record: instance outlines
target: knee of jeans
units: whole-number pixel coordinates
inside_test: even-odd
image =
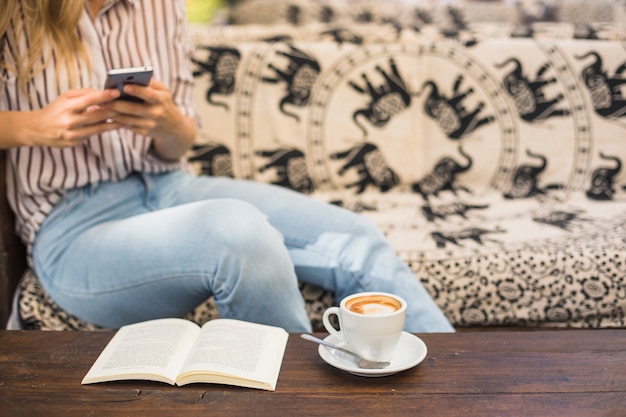
[[[205,216],[207,225],[207,238],[212,240],[211,246],[219,245],[219,253],[206,253],[216,267],[213,285],[213,291],[228,293],[236,286],[247,280],[254,280],[254,284],[267,289],[267,285],[273,286],[284,276],[286,280],[290,275],[289,270],[294,276],[293,267],[283,237],[278,230],[271,225],[265,215],[253,206],[243,201],[229,200],[223,203],[218,217]],[[221,225],[216,228],[215,223]]]
[[[367,237],[370,239],[381,240],[386,240],[386,239],[381,229],[371,220],[364,216],[356,216],[354,230],[354,234],[359,235],[359,234]]]
[[[230,249],[229,254],[252,254],[266,250],[273,250],[277,248],[284,248],[284,240],[281,234],[270,224],[266,215],[249,203],[237,200],[224,200],[216,216],[209,215],[205,217],[211,231],[217,235],[210,236],[220,240],[223,246]],[[215,231],[215,224],[219,222],[219,227]]]
[[[380,228],[370,220],[362,216],[358,216],[351,224],[350,230],[346,234],[347,238],[345,239],[343,244],[335,247],[336,256],[338,261],[338,274],[342,276],[349,274],[352,280],[359,280],[366,276],[373,274],[379,276],[387,276],[387,271],[398,269],[399,259],[396,252],[389,242]]]

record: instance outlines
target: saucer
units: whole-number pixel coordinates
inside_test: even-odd
[[[319,355],[325,362],[334,367],[358,376],[371,377],[379,377],[391,375],[414,367],[425,359],[427,352],[427,348],[424,342],[418,337],[410,333],[403,332],[394,353],[394,357],[389,366],[383,369],[363,369],[358,367],[352,358],[348,355],[319,344],[318,351]],[[340,347],[348,345],[341,336],[330,335],[323,339]]]

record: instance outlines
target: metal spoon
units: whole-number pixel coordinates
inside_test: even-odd
[[[366,369],[382,369],[390,365],[390,362],[385,362],[373,361],[362,358],[355,353],[318,338],[309,334],[301,334],[301,337],[304,339],[315,342],[352,356],[355,360],[359,368]]]

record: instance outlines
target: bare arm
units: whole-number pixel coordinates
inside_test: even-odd
[[[40,146],[63,147],[75,146],[93,135],[119,128],[121,124],[109,121],[116,116],[115,112],[102,107],[106,102],[113,100],[119,96],[119,92],[115,90],[98,91],[90,89],[69,90],[40,110],[26,111],[0,111],[0,126],[7,127],[0,129],[0,149],[6,149],[23,146]]]
[[[168,138],[163,137],[154,139],[154,146],[155,150],[163,159],[176,160],[180,158],[190,149],[194,142],[196,136],[197,128],[195,121],[187,116],[182,116],[182,121],[179,126],[178,134]]]

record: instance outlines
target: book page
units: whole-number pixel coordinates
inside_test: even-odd
[[[181,319],[160,319],[124,326],[119,330],[107,345],[83,380],[83,384],[113,380],[130,379],[150,379],[173,384],[178,373],[201,328],[192,322]]]
[[[177,383],[181,385],[193,382],[217,382],[261,388],[250,382],[255,381],[263,382],[263,389],[274,389],[280,369],[288,336],[287,332],[282,328],[228,319],[218,319],[205,324],[190,354]],[[205,376],[209,373],[217,376],[209,379]]]

